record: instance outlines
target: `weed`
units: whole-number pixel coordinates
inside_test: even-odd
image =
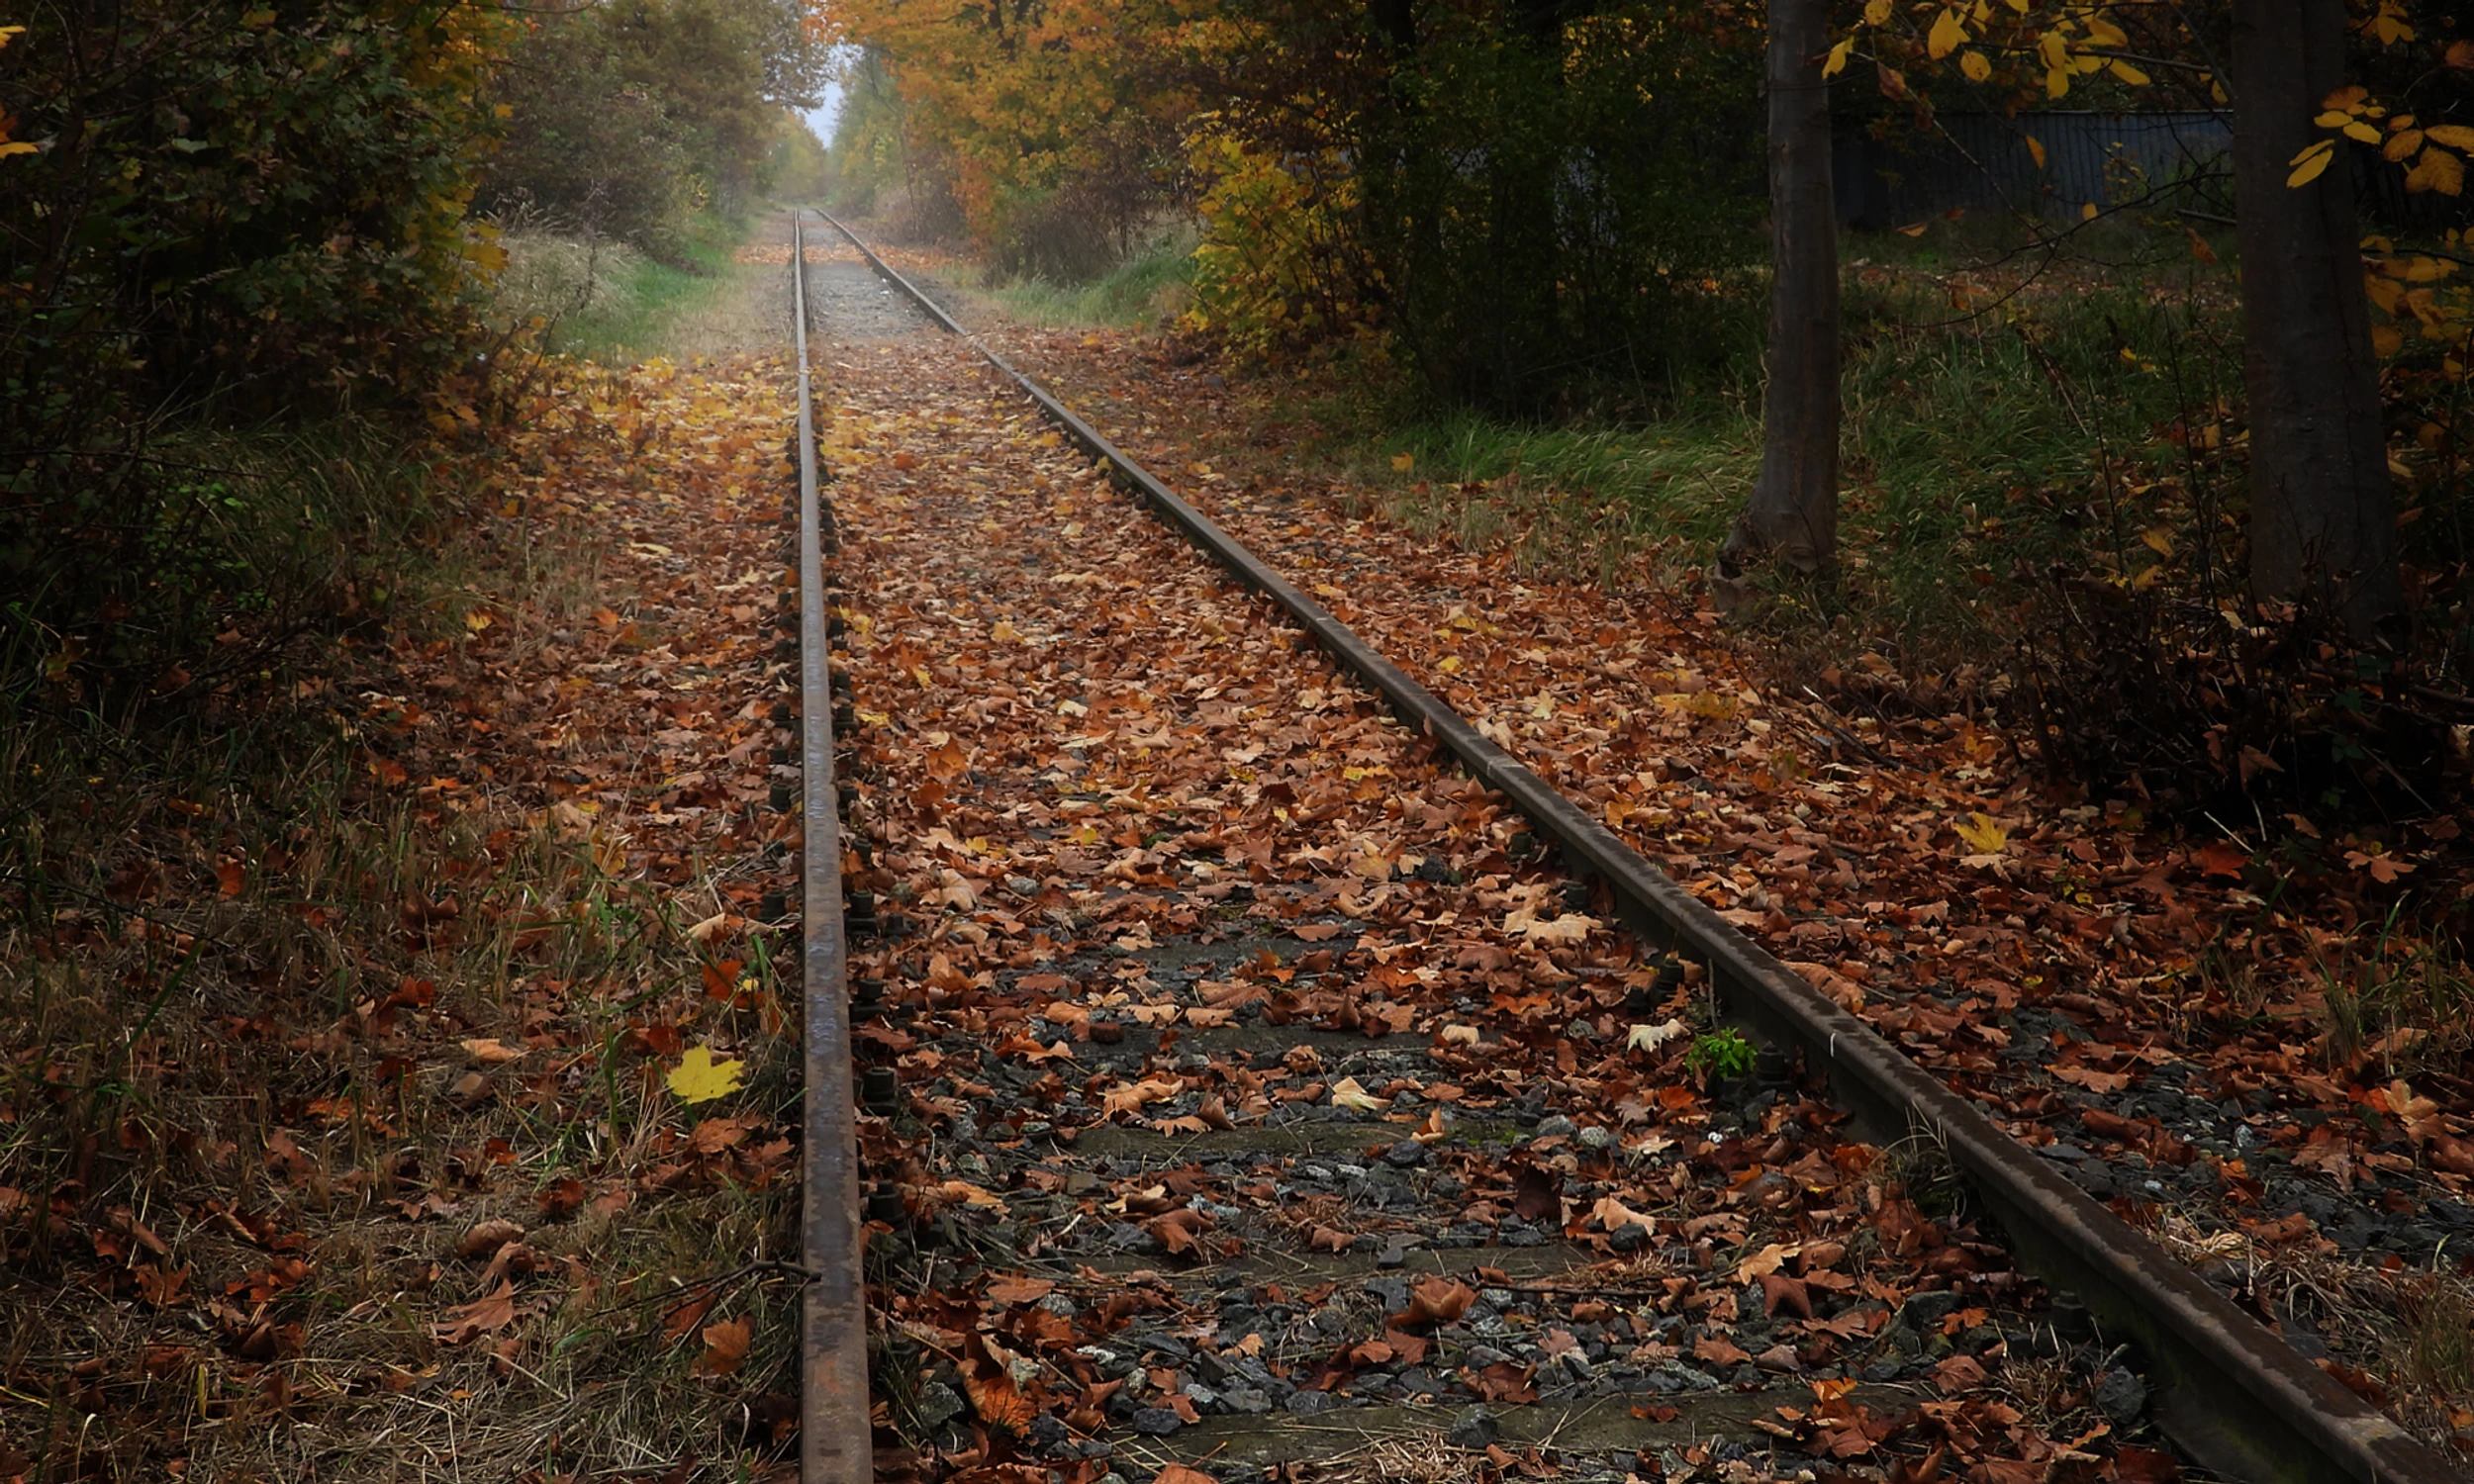
[[[1749,1074],[1758,1061],[1758,1048],[1733,1027],[1723,1027],[1696,1037],[1685,1059],[1686,1070],[1702,1081],[1729,1080]]]
[[[2451,1069],[2474,1043],[2474,983],[2459,953],[2447,942],[2406,938],[2394,931],[2407,903],[2401,896],[2386,923],[2323,945],[2314,950],[2310,970],[2313,990],[2303,1001],[2315,1007],[2323,1059],[2331,1069],[2349,1069],[2376,1055],[2381,1076],[2391,1078],[2429,1068]]]
[[[2417,1381],[2446,1395],[2461,1396],[2474,1391],[2474,1298],[2463,1283],[2437,1279],[2408,1309],[2409,1328],[2403,1369]]]
[[[1869,1173],[1887,1189],[1896,1188],[1923,1213],[1936,1217],[1951,1215],[1961,1208],[1964,1188],[1956,1167],[1950,1156],[1946,1139],[1936,1129],[1916,1124],[1908,1135],[1881,1148]]]

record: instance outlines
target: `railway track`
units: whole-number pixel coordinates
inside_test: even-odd
[[[2238,1478],[2445,1480],[2459,1476],[1690,896],[993,353],[996,376],[945,341],[837,345],[825,452],[835,498],[821,505],[803,266],[799,305],[808,1108],[805,1477],[868,1477],[868,1363],[894,1470],[1090,1483],[1196,1467],[1432,1478],[1478,1469],[1741,1478],[1872,1467],[1915,1481],[1952,1460],[2002,1484],[2063,1472],[2160,1478],[2180,1461]],[[962,327],[843,228],[872,268],[946,332]]]

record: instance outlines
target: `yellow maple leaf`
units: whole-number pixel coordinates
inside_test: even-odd
[[[1978,854],[1991,855],[2000,853],[2006,846],[2008,837],[2005,829],[1991,817],[1981,812],[1973,812],[1964,820],[1956,824],[1955,829],[1961,840]]]
[[[740,1089],[743,1062],[737,1059],[715,1059],[710,1047],[698,1046],[686,1051],[680,1065],[668,1073],[666,1081],[672,1091],[682,1102],[692,1104],[715,1099]]]

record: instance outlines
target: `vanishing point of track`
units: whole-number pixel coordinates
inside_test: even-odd
[[[1995,1219],[2018,1266],[2078,1299],[2107,1336],[2137,1345],[2158,1430],[2198,1465],[2238,1480],[2444,1481],[2460,1473],[2310,1363],[2109,1210],[2072,1186],[1962,1099],[1730,925],[1381,656],[1339,620],[991,350],[976,348],[1113,481],[1308,635],[1336,669],[1380,697],[1410,737],[1424,738],[1554,846],[1568,884],[1611,909],[1645,952],[1706,978],[1722,1014],[1768,1048],[1770,1066],[1818,1090],[1883,1143],[1924,1130],[1944,1149],[1976,1206]],[[806,1069],[805,1259],[810,1275],[803,1349],[803,1477],[812,1484],[867,1480],[870,1476],[869,1313],[863,1280],[858,1133],[835,750],[827,567],[837,548],[830,507],[821,502],[808,352],[809,291],[804,228],[795,224],[792,255],[800,400],[801,729],[804,778]],[[970,339],[949,315],[830,217],[875,271],[946,332]],[[1272,1432],[1293,1421],[1267,1415],[1242,1422]],[[1215,1378],[1232,1395],[1245,1383]]]

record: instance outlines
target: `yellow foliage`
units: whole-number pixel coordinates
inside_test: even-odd
[[[1196,177],[1208,183],[1198,207],[1205,233],[1195,252],[1194,304],[1181,322],[1189,329],[1217,334],[1242,355],[1263,359],[1311,341],[1374,333],[1376,283],[1352,229],[1358,205],[1358,184],[1338,149],[1279,158],[1253,150],[1208,115],[1189,138],[1188,160]]]
[[[696,1046],[686,1052],[679,1067],[669,1072],[665,1080],[672,1092],[684,1103],[692,1104],[712,1100],[739,1090],[743,1063],[736,1059],[715,1059],[708,1046]]]

